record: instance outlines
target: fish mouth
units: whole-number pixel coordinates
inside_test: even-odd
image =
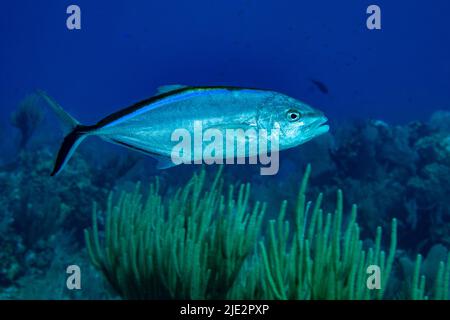
[[[323,134],[329,131],[329,125],[325,124],[328,120],[325,116],[321,116],[311,124],[311,130],[313,130],[316,136],[319,135]]]

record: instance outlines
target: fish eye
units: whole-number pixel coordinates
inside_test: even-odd
[[[292,122],[296,121],[300,118],[300,114],[297,110],[291,109],[287,111],[287,120]]]

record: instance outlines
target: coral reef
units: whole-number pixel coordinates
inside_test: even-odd
[[[359,227],[356,221],[357,209],[354,204],[347,226],[343,228],[343,201],[342,192],[338,189],[336,208],[334,215],[330,214],[324,215],[321,206],[323,194],[319,194],[315,204],[306,201],[305,193],[310,172],[310,166],[308,166],[300,189],[295,212],[295,232],[289,245],[290,223],[285,218],[287,203],[283,202],[278,220],[269,221],[268,251],[264,242],[260,243],[264,265],[266,284],[262,287],[271,289],[265,296],[280,299],[355,299],[382,298],[389,279],[396,249],[396,220],[392,221],[391,243],[387,257],[381,249],[381,228],[377,228],[376,245],[365,250],[359,234]],[[369,290],[366,285],[367,268],[372,265],[379,266],[383,278],[380,290]],[[311,206],[313,212],[308,216]]]
[[[140,299],[211,299],[240,298],[255,299],[385,299],[396,252],[397,236],[396,219],[392,221],[390,246],[387,254],[381,249],[382,229],[378,226],[375,241],[366,246],[360,238],[359,227],[356,221],[357,207],[353,206],[348,222],[344,225],[342,192],[338,190],[335,214],[324,214],[321,208],[323,195],[319,194],[315,203],[306,201],[306,190],[311,168],[308,166],[301,184],[296,206],[290,219],[286,219],[288,206],[286,201],[282,202],[278,218],[269,221],[266,241],[259,240],[259,251],[251,252],[258,237],[264,208],[258,202],[249,208],[249,185],[241,185],[236,200],[231,186],[227,197],[222,194],[223,183],[219,173],[211,184],[211,189],[205,189],[205,172],[195,175],[183,188],[179,189],[171,196],[161,197],[158,182],[152,184],[146,200],[142,200],[139,183],[134,193],[123,193],[115,206],[109,197],[106,216],[104,237],[100,236],[97,219],[98,211],[95,205],[93,212],[93,228],[85,232],[86,242],[92,263],[123,298]],[[443,299],[448,297],[450,265],[439,261],[434,298]],[[413,299],[425,299],[425,277],[420,275],[420,254],[407,295]],[[370,290],[367,286],[367,268],[374,265],[379,266],[382,277],[379,290]],[[290,237],[290,223],[294,219],[294,234]]]
[[[139,183],[133,194],[123,193],[114,207],[109,197],[105,226],[104,249],[100,244],[97,222],[97,211],[94,206],[93,225],[92,231],[86,231],[86,241],[92,262],[105,276],[114,289],[124,298],[139,299],[211,299],[224,299],[232,287],[244,261],[253,248],[259,233],[265,208],[258,203],[249,207],[250,185],[241,185],[236,196],[233,186],[229,188],[227,196],[222,195],[223,183],[220,178],[220,172],[210,184],[206,185],[205,174],[203,170],[199,175],[195,175],[185,186],[164,199],[160,194],[158,182],[152,184],[146,200],[142,200]]]
[[[399,234],[399,241],[412,252],[427,251],[435,244],[450,246],[450,198],[446,195],[450,194],[450,134],[448,121],[450,112],[441,111],[435,113],[428,122],[416,122],[405,125],[389,125],[380,121],[369,120],[336,127],[336,133],[287,153],[282,160],[287,168],[294,168],[311,161],[310,153],[319,165],[319,170],[313,174],[310,189],[315,192],[323,191],[326,197],[332,196],[336,187],[346,191],[345,205],[357,203],[360,209],[360,225],[365,236],[375,236],[376,225],[387,227],[394,216],[398,218]],[[297,175],[288,174],[274,182],[264,182],[256,176],[253,180],[262,182],[255,186],[270,202],[287,196],[282,193],[294,187]],[[415,236],[409,237],[412,232]]]
[[[11,118],[11,124],[18,129],[2,127],[3,154],[0,158],[0,206],[0,299],[29,298],[75,299],[132,298],[236,298],[267,299],[320,298],[447,299],[450,237],[450,112],[435,112],[429,121],[398,125],[371,120],[333,126],[334,132],[280,154],[281,165],[279,175],[260,177],[258,166],[226,166],[213,186],[208,173],[202,173],[189,180],[197,166],[184,166],[162,171],[155,170],[152,160],[93,140],[81,147],[62,174],[53,180],[48,176],[52,168],[59,137],[53,129],[56,124],[46,123],[32,96],[23,101]],[[391,270],[385,291],[367,294],[357,279],[366,265],[373,262],[380,264],[384,273]],[[66,275],[63,268],[72,262],[81,265],[89,282],[81,293],[70,292],[61,284]],[[92,202],[98,203],[96,226],[88,233],[90,257],[83,245],[83,230],[91,225]],[[296,192],[303,167],[313,162],[314,170],[299,197]],[[146,255],[155,257],[153,268],[148,269],[133,255],[145,249]],[[147,186],[136,189],[136,181],[146,181],[156,175],[159,182],[150,187],[150,197],[144,198]],[[394,260],[391,265],[392,249],[382,252],[390,237],[381,236],[381,230],[391,230],[391,246],[397,243]],[[121,225],[119,245],[114,245],[118,238],[104,237]],[[186,274],[179,272],[173,275],[181,263],[190,263]],[[135,234],[136,230],[147,230],[148,243]],[[359,204],[356,224],[356,207],[347,215],[342,208],[351,208],[353,203]],[[156,240],[150,236],[156,231],[165,236]],[[339,192],[335,203],[336,189],[345,190],[345,199]],[[139,279],[144,279],[151,288],[141,286]],[[322,193],[315,202],[305,201]],[[107,273],[108,284],[99,276]],[[311,283],[311,279],[321,279],[320,283]],[[251,195],[246,182],[252,183]],[[107,202],[107,210],[99,210]],[[125,223],[132,217],[134,224]],[[88,260],[93,258],[95,269]]]
[[[37,105],[38,97],[35,95],[29,95],[21,101],[17,109],[11,116],[11,124],[15,127],[20,131],[20,139],[18,147],[18,150],[22,150],[27,144],[30,139],[42,121],[44,117],[43,113]]]
[[[72,169],[67,172],[66,179],[56,180],[51,180],[48,174],[53,165],[53,156],[47,150],[33,152],[21,152],[14,164],[15,168],[11,171],[0,171],[0,185],[2,189],[2,197],[0,201],[3,209],[0,215],[0,241],[1,251],[0,286],[6,286],[14,284],[19,277],[32,274],[43,274],[52,262],[55,250],[60,246],[61,238],[66,239],[70,235],[74,237],[72,241],[79,244],[77,237],[82,236],[80,227],[88,225],[92,199],[102,200],[106,199],[107,191],[93,185],[85,162],[79,156],[74,160]]]
[[[448,300],[449,294],[450,268],[450,253],[445,264],[444,261],[440,261],[438,265],[438,270],[436,276],[434,287],[430,294],[426,294],[426,277],[420,274],[420,271],[422,263],[422,256],[419,254],[416,259],[412,281],[411,285],[410,283],[411,291],[409,297],[406,297],[415,300],[426,300],[430,299],[439,300]]]

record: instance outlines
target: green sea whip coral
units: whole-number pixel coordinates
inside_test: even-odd
[[[417,255],[413,274],[412,279],[410,286],[410,291],[409,296],[407,296],[408,299],[417,300],[449,300],[450,282],[450,251],[447,256],[447,262],[441,261],[439,263],[437,272],[436,277],[434,283],[434,288],[427,293],[426,286],[426,277],[420,274],[420,271],[422,263],[422,258],[421,254]]]
[[[315,203],[306,201],[306,190],[311,168],[307,166],[294,210],[290,210],[286,201],[282,201],[278,219],[268,221],[266,238],[258,240],[265,206],[257,202],[252,207],[249,200],[250,188],[249,184],[239,186],[238,191],[231,185],[224,197],[220,170],[210,186],[205,183],[205,171],[195,175],[190,181],[171,196],[161,196],[158,180],[150,186],[148,197],[144,202],[139,183],[133,193],[123,193],[115,206],[110,195],[106,212],[105,233],[102,247],[97,222],[97,207],[93,211],[93,228],[85,233],[88,250],[93,264],[102,272],[113,287],[123,298],[224,299],[386,299],[386,290],[394,261],[397,241],[397,221],[392,220],[389,249],[386,254],[381,248],[382,229],[378,226],[374,246],[364,246],[360,238],[360,229],[356,221],[358,208],[354,204],[347,220],[344,224],[342,191],[338,190],[335,214],[324,214],[321,208],[323,195],[319,194]],[[420,259],[419,255],[409,289],[405,289],[403,296],[414,299],[427,299],[424,276],[420,276]],[[450,268],[450,261],[440,263],[433,293],[430,298],[447,299]],[[380,267],[381,289],[370,290],[367,286],[367,268],[370,264]]]
[[[112,196],[110,196],[106,213],[106,223],[103,249],[100,244],[97,222],[97,209],[94,205],[93,228],[85,233],[88,250],[93,264],[104,274],[111,285],[123,298],[132,299],[212,299],[225,298],[236,279],[245,259],[253,249],[259,235],[265,206],[257,202],[251,208],[249,204],[250,184],[241,185],[236,192],[233,186],[229,186],[227,196],[223,195],[223,182],[220,171],[210,185],[206,186],[205,171],[201,171],[199,175],[194,175],[187,185],[177,190],[174,194],[163,199],[160,193],[158,180],[151,185],[147,198],[144,202],[139,183],[133,193],[122,193],[116,205],[112,205]]]
[[[342,192],[338,190],[335,214],[324,214],[321,208],[323,194],[319,194],[315,203],[307,202],[305,194],[311,169],[309,165],[304,175],[297,200],[297,204],[294,213],[294,234],[290,237],[291,230],[289,221],[285,220],[287,208],[287,201],[282,202],[278,219],[269,221],[267,245],[263,240],[259,244],[263,270],[258,273],[263,276],[263,297],[279,299],[359,299],[382,298],[388,282],[394,259],[396,247],[396,220],[392,220],[391,242],[388,254],[381,250],[382,229],[378,226],[374,247],[365,250],[360,239],[359,228],[356,222],[357,206],[353,205],[348,223],[344,228],[343,219],[343,199]],[[367,284],[368,274],[366,268],[371,265],[380,267],[381,283],[380,290],[369,290]]]

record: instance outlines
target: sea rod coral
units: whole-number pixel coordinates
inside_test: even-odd
[[[381,248],[382,229],[378,227],[374,247],[364,248],[359,233],[359,227],[356,221],[357,207],[353,205],[348,223],[344,228],[343,217],[343,199],[342,192],[338,190],[335,214],[324,214],[321,208],[323,195],[319,194],[315,203],[306,201],[306,190],[311,168],[308,164],[302,181],[294,212],[294,228],[286,217],[288,208],[287,202],[283,200],[278,218],[269,221],[267,239],[267,243],[261,240],[259,244],[260,248],[259,256],[250,266],[257,271],[246,273],[242,286],[251,291],[249,295],[239,296],[239,289],[237,296],[241,298],[280,299],[359,299],[382,299],[390,276],[396,248],[396,220],[392,220],[391,242],[387,256]],[[367,268],[372,265],[379,266],[381,271],[381,290],[369,290],[367,286]],[[294,232],[291,237],[292,228]]]
[[[353,206],[349,217],[344,216],[342,191],[338,190],[335,213],[325,214],[322,209],[323,195],[319,194],[315,203],[306,200],[306,190],[311,169],[308,164],[302,181],[295,206],[291,208],[286,201],[282,202],[277,220],[268,220],[266,237],[259,237],[266,205],[250,202],[250,184],[239,185],[237,194],[234,186],[229,186],[228,192],[224,194],[224,184],[220,170],[211,184],[207,183],[205,171],[195,174],[189,182],[172,195],[161,195],[158,179],[151,185],[146,200],[142,196],[140,183],[132,193],[123,192],[115,205],[111,195],[107,205],[104,235],[97,224],[100,213],[95,204],[93,211],[93,227],[85,232],[87,247],[92,262],[122,298],[129,299],[243,299],[382,299],[400,297],[412,299],[448,299],[450,263],[440,262],[433,291],[430,295],[426,294],[424,277],[420,275],[420,258],[418,259],[412,279],[403,279],[405,292],[400,295],[388,293],[390,277],[395,264],[397,241],[397,222],[394,218],[391,225],[390,244],[387,253],[382,249],[382,228],[377,227],[375,241],[363,242],[360,237],[360,229],[357,222],[357,206]],[[367,287],[368,266],[380,266],[381,288],[373,291]]]
[[[165,199],[160,195],[158,181],[151,185],[147,200],[143,201],[139,183],[133,193],[123,193],[115,206],[109,197],[106,221],[104,248],[101,248],[95,208],[93,218],[93,227],[90,232],[86,231],[86,240],[91,259],[94,265],[103,272],[106,278],[116,291],[124,298],[139,299],[159,298],[188,299],[225,298],[228,292],[235,282],[244,260],[252,250],[260,231],[265,206],[256,202],[250,209],[249,201],[250,185],[241,185],[238,189],[237,196],[233,187],[229,186],[227,195],[222,195],[223,183],[218,174],[210,186],[206,186],[205,171],[198,175],[194,175],[187,185]]]

